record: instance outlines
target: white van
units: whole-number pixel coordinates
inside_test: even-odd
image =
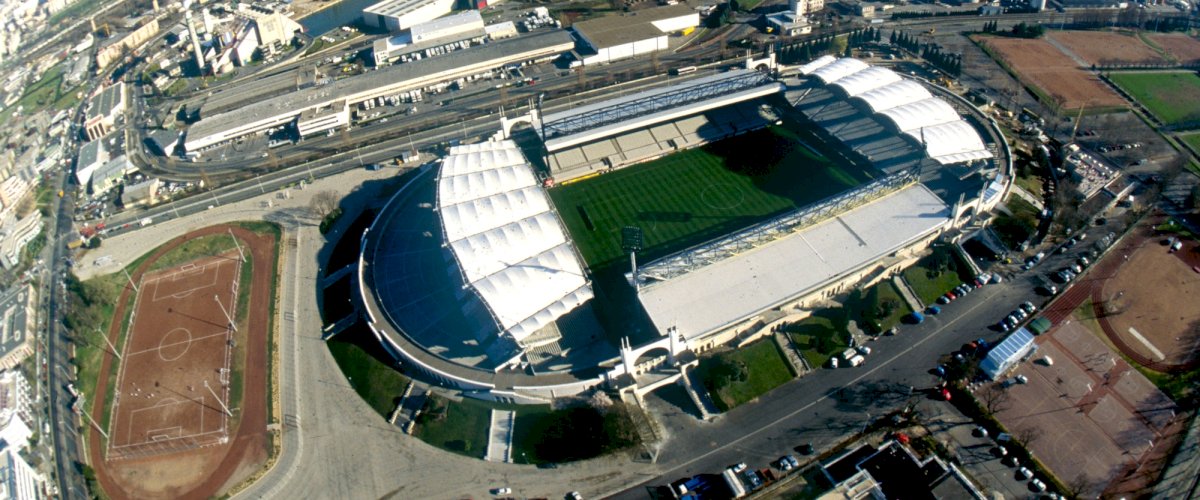
[[[856,355],[849,359],[848,362],[849,366],[854,367],[861,365],[866,359],[861,355]]]

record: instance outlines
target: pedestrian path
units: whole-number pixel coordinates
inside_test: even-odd
[[[908,283],[901,274],[893,277],[893,283],[910,308],[915,311],[923,311],[925,306],[914,293]]]
[[[515,420],[515,412],[508,410],[496,410],[491,411],[487,451],[485,457],[486,461],[512,463],[512,439]]]

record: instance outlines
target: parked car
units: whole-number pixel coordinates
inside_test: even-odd
[[[739,473],[747,469],[747,464],[743,462],[744,463],[739,463],[732,466],[731,469],[734,473]]]
[[[940,313],[941,312],[941,308],[937,306],[930,306],[926,308],[926,313],[930,315],[936,315]]]
[[[1032,314],[1037,311],[1037,307],[1033,303],[1029,301],[1024,301],[1020,306],[1022,310],[1029,314]]]

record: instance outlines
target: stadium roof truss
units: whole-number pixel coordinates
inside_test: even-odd
[[[658,281],[666,281],[704,267],[741,254],[804,229],[899,190],[918,181],[920,176],[915,168],[900,171],[825,200],[796,210],[717,239],[654,261],[637,269],[636,284],[645,285]],[[634,280],[633,276],[627,274],[627,279]]]
[[[437,206],[446,243],[454,257],[465,282],[482,300],[501,331],[519,343],[592,297],[592,291],[580,261],[546,195],[516,144],[510,140],[453,147],[443,161],[437,183]]]
[[[548,141],[555,138],[579,133],[665,111],[763,86],[773,82],[767,74],[751,70],[736,70],[695,79],[683,84],[670,86],[664,89],[647,91],[624,98],[605,101],[596,105],[583,106],[576,109],[545,116],[542,123],[543,140]]]

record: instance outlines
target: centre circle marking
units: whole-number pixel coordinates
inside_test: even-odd
[[[192,336],[189,330],[181,327],[177,327],[167,332],[160,341],[158,349],[158,355],[164,361],[173,361],[182,357],[189,349]]]
[[[742,188],[736,184],[732,183],[715,183],[704,188],[701,192],[701,200],[708,206],[713,209],[722,210],[727,210],[735,208],[739,206],[744,202],[745,194]]]

